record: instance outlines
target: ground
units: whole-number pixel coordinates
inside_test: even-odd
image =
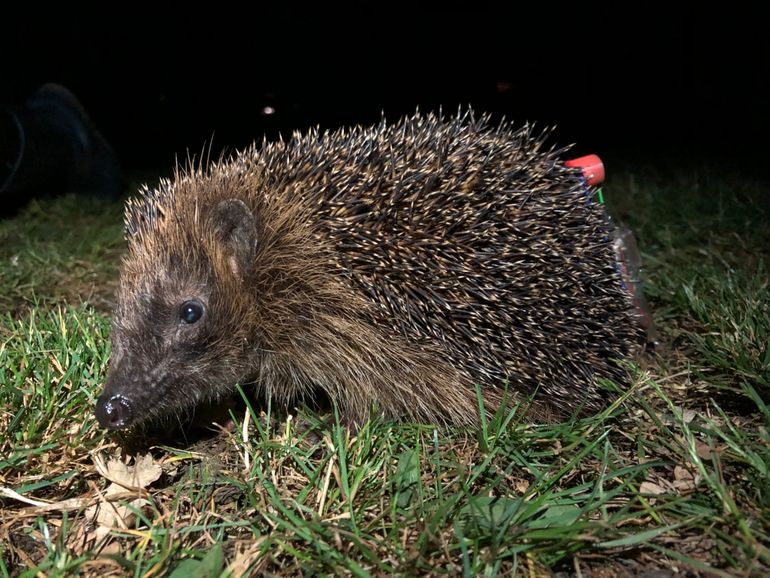
[[[0,441],[0,573],[4,576],[180,576],[337,574],[353,575],[760,576],[770,573],[770,304],[768,270],[770,195],[767,185],[718,168],[647,169],[636,166],[612,170],[603,194],[613,215],[636,231],[646,264],[646,288],[663,345],[633,363],[634,386],[599,415],[548,425],[529,424],[515,411],[485,422],[479,431],[373,421],[352,435],[329,416],[301,408],[289,417],[247,403],[247,412],[235,412],[235,423],[203,436],[136,442],[99,430],[92,412],[109,360],[109,315],[122,249],[122,207],[73,196],[33,202],[17,216],[0,221],[0,430],[7,432]]]

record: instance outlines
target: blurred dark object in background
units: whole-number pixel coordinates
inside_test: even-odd
[[[0,112],[0,214],[10,214],[35,196],[48,196],[69,192],[87,194],[108,199],[117,199],[122,189],[121,171],[113,150],[96,128],[75,96],[63,86],[55,84],[45,84],[21,104]]]

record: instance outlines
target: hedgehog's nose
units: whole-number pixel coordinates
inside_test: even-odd
[[[108,398],[103,396],[98,399],[96,406],[96,416],[100,426],[110,429],[121,429],[129,426],[133,417],[133,413],[129,402],[123,395],[114,395]]]

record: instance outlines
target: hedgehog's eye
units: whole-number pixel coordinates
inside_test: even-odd
[[[202,316],[204,312],[203,304],[195,300],[191,300],[183,303],[180,308],[180,317],[181,321],[187,324],[192,324],[198,321]]]

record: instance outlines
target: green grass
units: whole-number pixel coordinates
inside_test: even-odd
[[[118,204],[106,204],[97,200],[72,195],[52,201],[33,201],[21,215],[9,220],[0,220],[0,312],[15,312],[37,306],[45,307],[62,303],[80,303],[86,300],[103,311],[108,308],[116,282],[119,257],[123,250],[122,231],[122,207]]]
[[[120,207],[69,197],[37,203],[0,226],[0,432],[0,576],[76,575],[207,576],[254,574],[437,575],[546,575],[553,572],[631,576],[651,569],[669,569],[693,575],[766,575],[770,570],[770,326],[768,266],[767,189],[738,177],[703,171],[667,175],[645,170],[624,170],[613,176],[604,189],[610,208],[636,231],[646,258],[649,295],[664,346],[658,354],[640,359],[633,388],[617,403],[591,418],[546,425],[529,424],[514,411],[487,421],[479,430],[438,430],[428,425],[369,422],[353,437],[334,420],[302,410],[294,417],[276,417],[266,408],[251,408],[233,427],[196,443],[155,446],[149,451],[163,473],[143,490],[123,491],[115,505],[141,498],[120,526],[98,535],[92,504],[112,507],[100,497],[109,485],[98,463],[132,451],[98,428],[91,412],[109,360],[109,307],[122,245]]]

